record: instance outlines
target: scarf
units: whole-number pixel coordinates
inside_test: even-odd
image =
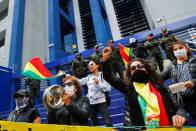
[[[144,117],[144,122],[148,129],[149,128],[156,128],[160,126],[168,126],[170,125],[169,121],[165,108],[162,97],[157,89],[149,82],[147,84],[143,83],[141,83],[133,82],[134,87],[136,91],[138,94],[138,99],[140,107],[142,111],[143,119]]]

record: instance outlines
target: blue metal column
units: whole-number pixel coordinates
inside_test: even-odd
[[[92,14],[93,22],[95,30],[96,38],[97,42],[100,43],[106,43],[109,38],[109,37],[106,31],[103,17],[102,16],[100,5],[99,0],[89,0]]]
[[[21,69],[22,54],[23,40],[24,21],[25,4],[25,0],[15,0],[14,3],[14,8],[13,21],[12,25],[11,40],[10,48],[9,61],[9,68],[17,67],[15,69],[16,74],[17,73],[20,73]]]
[[[59,7],[59,1],[57,0],[48,0],[48,24],[49,40],[49,57],[50,61],[55,61],[59,56],[58,51],[60,51],[60,24]],[[58,83],[57,79],[54,79],[49,81],[49,85],[56,84]],[[51,70],[52,73],[56,74],[57,72],[55,68]]]
[[[22,56],[23,38],[24,24],[24,20],[25,4],[25,0],[15,0],[14,3],[14,10],[12,26],[11,39],[10,45],[9,60],[9,68],[13,69],[15,73],[20,74],[21,70]],[[11,85],[11,93],[10,95],[17,90],[17,81],[13,79],[11,81],[10,79]],[[15,102],[12,99],[11,104],[11,109],[15,108],[14,107]]]
[[[70,0],[69,4],[70,10],[70,16],[72,20],[74,25],[75,25],[74,11],[73,7],[74,9],[73,4],[73,0]],[[72,45],[77,43],[76,30],[75,28],[72,33],[72,39],[73,41]],[[78,49],[78,46],[77,47]]]

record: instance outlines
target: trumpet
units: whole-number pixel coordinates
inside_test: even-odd
[[[63,97],[63,96],[65,92],[64,88],[62,86],[58,85],[54,85],[47,87],[44,92],[43,95],[43,99],[45,108],[48,110],[53,110],[58,109],[64,106]]]

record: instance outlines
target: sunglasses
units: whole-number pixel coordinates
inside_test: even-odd
[[[137,69],[143,69],[145,66],[143,64],[139,64],[135,66],[131,66],[130,69],[133,71]]]
[[[95,65],[92,63],[88,65],[89,68]]]
[[[71,82],[66,83],[62,84],[65,86],[63,87],[68,86],[69,87],[73,85],[73,83]]]
[[[17,95],[15,98],[15,99],[24,98],[26,96],[22,95]]]

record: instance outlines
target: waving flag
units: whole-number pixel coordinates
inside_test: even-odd
[[[125,47],[121,44],[119,44],[119,50],[122,58],[124,62],[126,69],[131,60],[131,56],[133,55],[131,49],[127,47]]]
[[[61,76],[65,74],[65,72],[61,71],[59,71],[56,75],[52,75],[52,74],[44,65],[41,61],[39,57],[36,57],[34,58],[27,62],[27,63],[22,73],[25,76],[40,80],[46,80],[53,79],[57,77]]]

